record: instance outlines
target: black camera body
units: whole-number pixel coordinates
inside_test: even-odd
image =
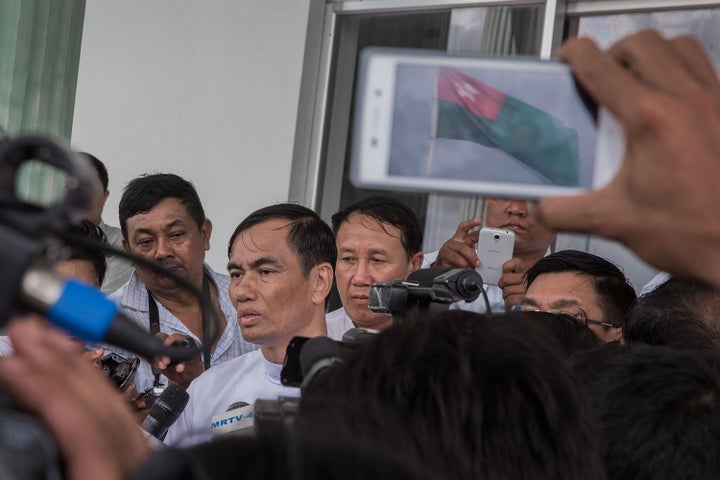
[[[132,357],[128,359],[117,353],[113,352],[109,352],[102,357],[99,361],[100,367],[103,373],[116,385],[120,392],[125,391],[131,383],[134,377],[136,371],[141,361],[136,357]]]

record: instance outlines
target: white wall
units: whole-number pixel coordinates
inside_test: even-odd
[[[200,2],[185,0],[89,0],[86,9],[72,139],[73,147],[93,153],[106,163],[110,173],[110,194],[103,217],[107,224],[118,225],[117,206],[124,185],[135,176],[148,172],[172,172],[194,182],[214,227],[208,261],[216,270],[225,271],[227,240],[241,219],[258,207],[287,199],[309,4],[309,0],[207,0]]]

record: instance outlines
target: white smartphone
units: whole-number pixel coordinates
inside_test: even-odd
[[[372,47],[363,51],[357,93],[352,154],[351,180],[360,187],[443,192],[519,198],[538,198],[550,195],[572,194],[605,185],[614,175],[622,158],[616,154],[598,155],[598,134],[602,135],[605,113],[598,118],[595,104],[578,87],[568,67],[559,61],[545,61],[528,57],[503,58],[460,56],[439,52]],[[613,152],[606,147],[600,151]]]
[[[503,272],[503,264],[512,258],[513,254],[515,239],[515,233],[510,230],[489,227],[485,227],[480,230],[477,246],[477,254],[481,264],[477,269],[482,278],[484,284],[497,285]]]

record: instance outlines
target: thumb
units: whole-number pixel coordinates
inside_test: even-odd
[[[602,191],[596,191],[576,196],[550,197],[542,199],[531,207],[539,220],[546,225],[557,231],[601,234],[608,226],[607,222],[612,220],[612,211],[607,211],[610,206]]]

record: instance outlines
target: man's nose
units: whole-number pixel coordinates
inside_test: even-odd
[[[526,200],[513,200],[508,203],[506,210],[509,214],[523,217],[528,215],[527,204]]]
[[[253,281],[246,276],[246,277],[232,282],[229,289],[230,296],[234,304],[250,301],[254,298],[254,286]]]
[[[172,255],[172,249],[170,243],[167,239],[161,237],[157,239],[155,253],[154,255],[156,259],[166,258]]]
[[[367,262],[362,260],[358,262],[355,271],[353,275],[352,280],[353,285],[366,286],[372,284],[372,276],[370,272],[369,266]]]

